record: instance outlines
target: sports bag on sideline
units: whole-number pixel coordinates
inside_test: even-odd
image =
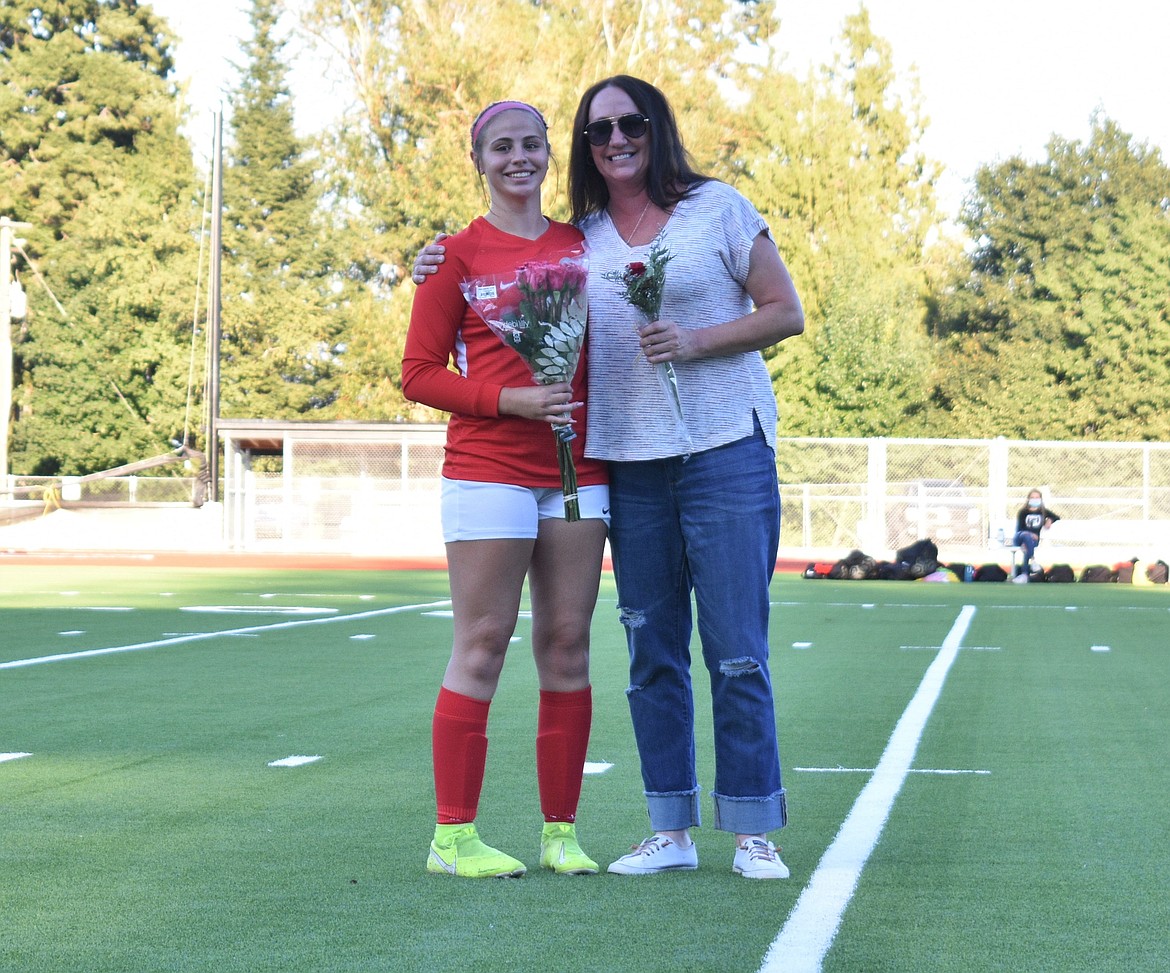
[[[1001,565],[990,563],[982,565],[975,570],[974,577],[974,581],[979,582],[1002,582],[1007,580],[1007,572]]]
[[[1116,581],[1116,573],[1106,565],[1098,564],[1086,566],[1083,570],[1079,579],[1080,583],[1110,583]]]

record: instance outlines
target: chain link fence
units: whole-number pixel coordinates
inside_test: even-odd
[[[1170,537],[1170,444],[1045,442],[995,440],[782,438],[777,457],[782,503],[782,550],[790,554],[858,549],[880,556],[928,536],[955,559],[993,547],[998,530],[1010,531],[1013,518],[1031,488],[1042,489],[1047,505],[1082,528],[1097,527],[1094,537]],[[442,555],[439,490],[445,431],[443,425],[237,422],[225,423],[222,492],[224,546],[232,550]],[[64,504],[190,504],[197,485],[191,476],[125,476],[84,482],[77,478],[10,477],[29,500],[57,493]]]
[[[870,439],[789,439],[778,442],[778,464],[783,508],[782,546],[797,549],[858,548],[868,551],[895,550],[926,536],[942,546],[984,550],[1000,529],[1008,529],[1031,488],[1041,489],[1047,505],[1067,520],[1110,525],[1129,535],[1147,524],[1157,533],[1170,524],[1170,443],[1089,443],[992,440]]]

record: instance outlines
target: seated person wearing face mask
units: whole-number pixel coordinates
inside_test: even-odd
[[[1059,515],[1045,506],[1040,489],[1034,489],[1029,492],[1025,505],[1018,510],[1014,540],[1014,544],[1023,550],[1022,565],[1012,580],[1026,582],[1031,572],[1031,562],[1042,531],[1060,519]]]

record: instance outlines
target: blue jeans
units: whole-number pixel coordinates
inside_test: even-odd
[[[778,751],[775,714],[768,659],[769,586],[775,567],[779,536],[779,495],[774,456],[758,427],[754,436],[682,458],[610,464],[611,541],[621,620],[626,630],[630,661],[630,681],[627,692],[652,827],[656,830],[679,830],[700,824],[691,672],[692,591],[695,599],[703,659],[710,676],[715,743],[715,828],[735,833],[763,833],[785,826],[787,815]]]
[[[1039,535],[1029,531],[1019,531],[1015,534],[1014,541],[1015,545],[1023,549],[1023,571],[1027,574],[1031,562],[1034,557],[1036,548],[1039,542]]]

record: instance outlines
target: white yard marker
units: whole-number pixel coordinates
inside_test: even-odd
[[[608,762],[594,762],[586,761],[583,767],[583,775],[599,775],[604,773],[613,767],[613,764]]]
[[[293,755],[275,761],[269,762],[267,766],[272,767],[297,767],[318,761],[324,758],[320,755]]]
[[[10,752],[8,753],[0,753],[0,762],[12,761],[33,755],[28,752]]]
[[[906,779],[928,720],[976,610],[973,605],[964,606],[934,661],[929,666],[917,691],[898,722],[875,771],[857,799],[831,846],[827,849],[784,926],[765,954],[759,973],[819,973],[824,956],[830,948],[863,869],[883,829],[895,799]]]
[[[1091,645],[1091,651],[1096,652],[1107,652],[1111,651],[1111,647],[1107,645]]]

